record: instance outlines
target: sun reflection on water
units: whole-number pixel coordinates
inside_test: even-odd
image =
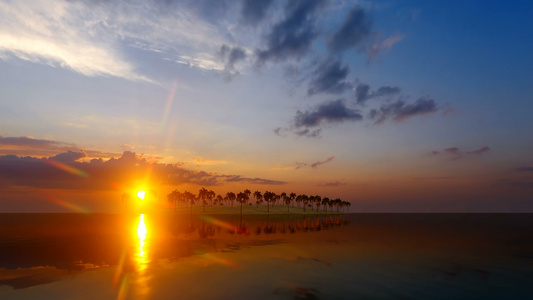
[[[138,250],[136,254],[136,260],[138,267],[139,271],[147,269],[146,268],[146,266],[148,262],[147,259],[147,255],[145,251],[146,238],[147,234],[147,228],[145,223],[144,214],[141,214],[140,217],[139,222],[136,229],[138,241]]]
[[[147,241],[148,231],[145,220],[145,215],[141,213],[139,220],[136,230],[137,242],[137,250],[135,254],[135,260],[137,272],[136,277],[135,284],[135,288],[137,291],[139,296],[146,296],[149,292],[149,288],[148,284],[149,278],[147,271],[149,260],[147,248]]]
[[[124,252],[118,264],[117,270],[113,282],[113,286],[118,287],[117,300],[124,300],[131,297],[135,299],[144,299],[148,297],[150,291],[149,284],[150,277],[148,273],[148,266],[150,262],[148,246],[149,244],[149,230],[148,222],[145,215],[141,214],[138,219],[133,225],[134,233],[131,237],[132,238],[129,250]]]

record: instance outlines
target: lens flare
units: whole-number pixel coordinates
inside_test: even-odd
[[[71,166],[57,161],[48,159],[46,162],[51,165],[66,172],[82,177],[87,178],[89,175],[84,171]]]

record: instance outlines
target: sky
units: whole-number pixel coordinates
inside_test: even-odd
[[[314,195],[351,201],[351,212],[533,212],[533,1],[442,1],[238,0],[22,1],[0,1],[0,212],[114,212],[120,209],[121,196],[141,188],[150,189],[162,203],[171,190],[197,192],[202,186],[221,194],[244,189]]]

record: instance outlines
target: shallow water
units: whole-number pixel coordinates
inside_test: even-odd
[[[124,216],[100,214],[0,214],[0,299],[392,299],[533,299],[533,219],[531,214],[357,214],[338,216],[253,216],[241,218],[237,216],[141,215]]]

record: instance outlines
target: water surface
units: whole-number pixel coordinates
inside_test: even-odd
[[[179,215],[34,214],[0,214],[0,299],[292,299],[533,299],[533,217],[527,214],[356,214],[336,216],[200,216]]]

